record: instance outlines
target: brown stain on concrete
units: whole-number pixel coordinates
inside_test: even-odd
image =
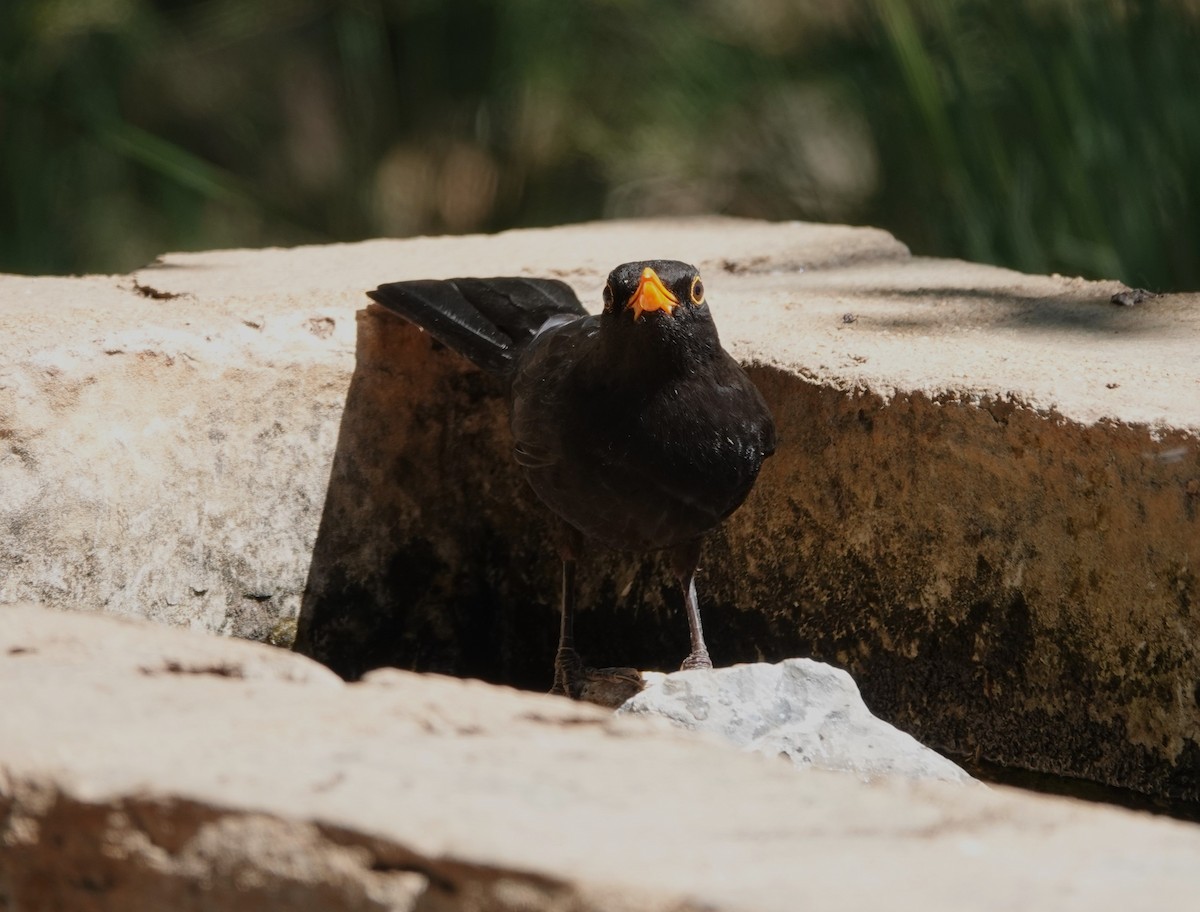
[[[873,709],[926,742],[954,752],[1193,801],[1200,797],[1197,768],[1200,621],[1194,615],[1200,530],[1185,491],[1200,469],[1200,448],[1194,438],[1105,422],[1086,427],[1012,401],[969,402],[910,394],[891,401],[803,384],[786,374],[760,370],[756,377],[780,419],[782,447],[747,511],[733,518],[724,565],[742,551],[774,554],[765,576],[794,628],[796,646],[852,671]],[[771,596],[757,583],[748,589],[760,604]]]
[[[1200,446],[1187,434],[1105,422],[1085,426],[1011,398],[981,400],[899,393],[888,402],[872,393],[834,388],[761,365],[752,371],[779,422],[780,446],[747,504],[707,542],[700,585],[705,622],[717,664],[808,655],[849,669],[873,710],[927,743],[963,755],[1121,786],[1184,801],[1200,801],[1199,619],[1200,520],[1191,487],[1200,476]],[[550,543],[548,517],[524,484],[510,456],[505,388],[400,321],[371,307],[360,313],[358,354],[300,620],[297,647],[351,679],[382,665],[446,672],[547,689],[556,633],[558,563]],[[589,663],[673,669],[686,653],[686,624],[672,583],[657,559],[593,551],[583,565],[577,640]]]

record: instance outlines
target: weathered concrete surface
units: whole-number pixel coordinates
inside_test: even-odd
[[[803,225],[784,228],[753,222],[703,222],[692,225],[607,225],[486,237],[420,239],[280,250],[171,255],[147,269],[127,277],[39,278],[0,275],[0,329],[5,339],[0,375],[0,602],[31,598],[43,603],[101,609],[258,639],[288,637],[287,625],[298,613],[355,360],[355,314],[368,303],[363,290],[400,274],[448,276],[474,269],[491,274],[536,269],[576,279],[589,293],[592,276],[665,240],[708,262],[768,263],[773,252],[801,247],[808,262],[848,262],[904,249],[888,235],[876,230]],[[436,426],[447,421],[435,400],[421,405]],[[410,400],[414,394],[391,386],[387,394]]]
[[[301,658],[261,646],[121,620],[8,606],[0,611],[0,907],[15,910],[378,910],[566,912],[889,909],[922,912],[1048,908],[1091,912],[1189,908],[1200,888],[1200,828],[1161,818],[1012,791],[885,779],[866,785],[853,776],[797,770],[784,761],[746,754],[681,732],[563,700],[465,681],[388,670],[348,686]]]
[[[807,659],[789,659],[776,664],[752,663],[723,668],[648,674],[646,688],[620,705],[616,713],[664,719],[684,729],[707,733],[745,750],[789,760],[798,767],[851,772],[868,780],[886,775],[964,783],[972,779],[958,766],[877,717],[867,709],[853,680],[843,670]]]
[[[781,445],[750,501],[708,545],[701,585],[710,644],[718,664],[808,655],[849,669],[874,712],[935,746],[1008,764],[1084,777],[1185,800],[1200,800],[1200,660],[1197,656],[1200,548],[1200,309],[1196,295],[1159,297],[1132,309],[1107,303],[1118,284],[1032,276],[958,262],[915,259],[885,233],[861,229],[712,220],[690,223],[606,224],[474,238],[391,241],[295,250],[174,255],[128,279],[0,279],[0,321],[7,343],[0,369],[0,562],[0,597],[121,612],[282,642],[304,598],[301,646],[350,677],[383,664],[465,673],[544,689],[554,645],[555,567],[541,513],[510,464],[502,388],[364,300],[360,291],[386,279],[525,272],[563,276],[593,305],[607,269],[624,259],[670,255],[699,263],[727,346],[749,363],[779,421]],[[686,651],[686,629],[669,579],[633,557],[597,555],[585,570],[579,640],[589,664],[672,668]]]
[[[5,340],[0,371],[0,602],[34,597],[42,603],[150,617],[174,624],[262,639],[297,612],[323,501],[355,344],[350,316],[361,301],[349,291],[337,300],[240,300],[231,287],[222,299],[146,298],[132,278],[49,279],[0,276],[0,324]]]

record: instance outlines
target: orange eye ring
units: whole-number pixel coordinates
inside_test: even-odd
[[[701,305],[704,301],[704,286],[699,274],[693,278],[689,294],[691,302],[695,305]]]

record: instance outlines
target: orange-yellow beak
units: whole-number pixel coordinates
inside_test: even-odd
[[[634,320],[639,319],[644,311],[664,311],[670,316],[679,302],[676,296],[666,288],[652,268],[646,266],[640,277],[638,287],[626,305],[633,310]]]

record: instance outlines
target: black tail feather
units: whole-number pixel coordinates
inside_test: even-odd
[[[513,277],[409,281],[385,284],[367,293],[371,299],[422,328],[444,345],[466,357],[482,369],[498,373],[509,372],[519,354],[547,320],[556,315],[585,316],[586,312],[569,286],[559,280]]]

